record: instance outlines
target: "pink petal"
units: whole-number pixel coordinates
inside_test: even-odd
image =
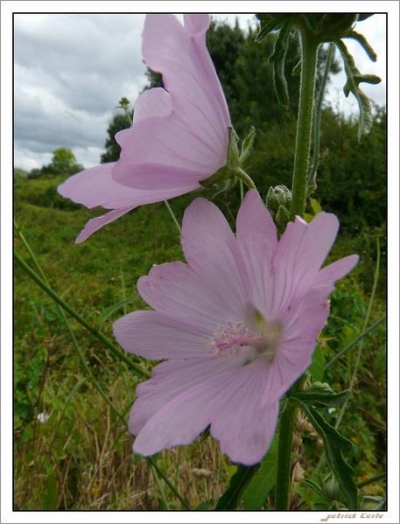
[[[116,163],[106,163],[81,172],[69,178],[57,188],[61,195],[85,206],[91,208],[99,206],[114,210],[106,214],[92,219],[91,218],[76,240],[77,244],[82,242],[105,225],[143,204],[148,204],[165,200],[187,193],[200,187],[196,182],[185,181],[178,187],[171,187],[164,189],[145,190],[135,189],[117,183],[113,178],[113,171]]]
[[[281,339],[278,345],[276,357],[274,363],[274,379],[281,378],[273,383],[269,382],[271,389],[268,394],[273,396],[277,395],[281,396],[310,365],[312,354],[315,348],[317,336],[324,326],[329,314],[329,306],[328,299],[329,289],[324,286],[317,289],[312,289],[305,295],[294,300],[287,308],[280,320],[283,327]]]
[[[132,188],[119,184],[114,180],[112,176],[116,163],[106,163],[81,172],[69,178],[62,184],[58,188],[58,192],[63,196],[72,200],[77,203],[85,205],[89,209],[100,206],[107,209],[127,208],[132,209],[140,205],[157,202],[175,197],[201,187],[196,183],[185,182],[179,186],[171,187],[166,189],[142,190]]]
[[[138,98],[135,103],[133,118],[133,124],[136,124],[140,121],[149,118],[169,116],[173,110],[170,94],[162,88],[153,88],[143,92]]]
[[[227,312],[232,316],[232,320],[239,319],[243,320],[245,304],[248,302],[243,281],[246,277],[246,271],[234,236],[225,218],[219,209],[212,203],[202,198],[197,198],[186,210],[183,218],[182,229],[182,248],[190,268],[204,280],[208,281],[209,287],[213,288],[219,294]]]
[[[289,223],[285,232],[280,240],[274,259],[275,275],[275,282],[273,294],[273,311],[277,314],[283,311],[286,306],[295,296],[299,296],[311,286],[330,249],[336,237],[339,226],[338,220],[335,215],[322,212],[317,215],[309,225],[297,216],[294,223]]]
[[[153,267],[148,275],[140,278],[137,285],[140,295],[154,309],[180,319],[186,319],[199,322],[213,334],[218,324],[222,326],[233,320],[240,321],[238,309],[236,305],[232,308],[230,304],[227,308],[225,296],[204,277],[195,273],[191,267],[180,262],[168,263]]]
[[[203,357],[207,355],[207,346],[212,335],[199,322],[184,320],[178,320],[164,314],[154,311],[136,311],[121,318],[114,323],[114,334],[118,342],[125,351],[137,354],[151,360],[170,359],[196,357]]]
[[[226,163],[227,146],[220,142],[205,142],[200,140],[193,129],[188,128],[182,118],[182,113],[174,110],[173,114],[163,118],[152,118],[141,120],[130,128],[117,133],[116,139],[121,147],[120,159],[113,171],[113,178],[121,184],[141,189],[161,189],[195,183],[210,176]],[[190,115],[187,110],[185,114]]]
[[[76,239],[74,243],[80,243],[84,242],[87,238],[107,224],[113,221],[132,210],[138,206],[133,206],[135,207],[131,207],[116,209],[98,217],[89,220]]]
[[[200,385],[208,381],[213,377],[217,378],[225,369],[229,368],[229,364],[221,358],[216,359],[215,355],[211,354],[209,356],[201,358],[167,361],[156,366],[152,371],[152,378],[140,384],[136,389],[137,398],[134,404],[130,415],[129,428],[132,434],[137,435],[148,421],[163,407],[175,398],[180,395],[193,386]]]
[[[197,36],[204,35],[207,31],[210,24],[211,19],[209,14],[184,14],[184,26],[188,33],[192,36]]]
[[[271,292],[273,285],[273,271],[272,260],[278,244],[276,228],[270,215],[262,201],[257,191],[252,190],[247,192],[246,196],[239,210],[237,218],[237,229],[236,234],[239,247],[246,265],[248,274],[252,284],[251,289],[252,304],[261,311],[270,310]]]
[[[211,433],[221,440],[221,448],[229,455],[232,460],[246,464],[253,464],[259,461],[266,452],[273,435],[276,422],[277,406],[264,404],[259,399],[265,386],[257,366],[250,365],[243,367],[221,369],[221,359],[216,359],[215,364],[211,359],[200,371],[200,376],[187,387],[180,387],[181,381],[186,382],[186,374],[189,369],[185,365],[175,368],[173,384],[174,395],[170,395],[164,384],[159,382],[152,387],[159,389],[159,394],[152,397],[158,405],[156,409],[148,410],[154,413],[141,428],[134,444],[134,451],[147,456],[177,445],[183,445],[192,442],[211,423]],[[134,411],[138,409],[136,401],[133,411],[133,419],[144,424],[143,416]],[[160,407],[160,392],[170,399]],[[140,395],[146,396],[142,391]]]
[[[325,267],[319,271],[315,280],[314,283],[315,286],[322,285],[333,285],[338,280],[345,276],[355,267],[359,260],[359,255],[350,255],[331,264]]]
[[[225,399],[218,411],[214,412],[210,431],[212,436],[219,440],[221,449],[232,461],[247,465],[251,465],[261,461],[268,449],[274,435],[278,416],[279,402],[275,401],[271,403],[267,402],[264,392],[266,387],[266,362],[255,362],[242,368],[240,375],[224,395]]]
[[[184,28],[174,15],[147,15],[143,35],[142,54],[148,66],[155,71],[162,72],[164,86],[176,99],[184,100],[195,107],[202,109],[203,117],[199,113],[196,121],[190,126],[198,128],[198,136],[206,142],[226,143],[228,137],[226,131],[231,125],[225,98],[210,57],[205,44],[205,34],[194,35],[193,32],[205,27],[205,20],[204,15],[187,15]]]

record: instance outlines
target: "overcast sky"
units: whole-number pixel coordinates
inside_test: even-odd
[[[144,14],[15,14],[14,23],[14,150],[15,166],[28,170],[50,162],[53,150],[58,147],[67,147],[72,149],[79,163],[88,168],[98,163],[103,150],[107,127],[115,111],[115,106],[123,95],[133,102],[146,83],[145,69],[141,56],[141,36]],[[376,74],[382,78],[382,83],[376,86],[362,85],[364,89],[378,105],[385,105],[386,75],[386,15],[376,15],[357,25],[357,30],[366,36],[378,54],[378,60],[375,64],[371,62],[360,47],[347,39],[348,46],[354,53],[357,65],[362,73]],[[341,91],[345,81],[343,75],[337,75],[328,93],[333,106],[347,114],[356,110],[357,105],[351,95],[346,101]],[[213,15],[232,24],[237,16],[242,29],[246,29],[249,24],[256,25],[253,15]]]

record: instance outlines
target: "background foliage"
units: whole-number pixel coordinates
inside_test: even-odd
[[[14,359],[15,509],[178,509],[184,507],[162,477],[166,475],[192,508],[211,509],[235,470],[209,437],[197,440],[193,445],[161,453],[157,459],[158,470],[131,453],[132,440],[124,425],[99,395],[71,340],[71,336],[53,302],[19,268],[15,268],[15,348]],[[341,431],[355,445],[350,460],[359,484],[367,483],[361,491],[375,508],[385,493],[386,429],[386,402],[385,309],[386,289],[386,116],[384,108],[375,108],[372,132],[359,144],[356,123],[325,105],[322,117],[320,160],[315,198],[324,210],[336,212],[342,225],[331,259],[359,252],[362,261],[351,275],[339,283],[331,298],[332,318],[320,336],[313,366],[314,379],[328,382],[337,392],[352,387],[350,402],[341,415],[339,408],[326,411],[332,425],[342,416]],[[72,242],[89,217],[100,213],[88,211],[57,195],[56,187],[67,177],[81,169],[69,149],[57,148],[49,165],[30,173],[14,170],[15,249],[33,266],[29,245],[48,280],[61,297],[110,338],[112,321],[128,311],[145,307],[135,288],[138,277],[147,273],[153,264],[183,259],[175,227],[162,203],[140,208],[106,227],[81,246]],[[227,97],[233,122],[239,136],[244,137],[252,124],[258,132],[248,171],[264,196],[270,185],[283,184],[290,186],[293,163],[298,77],[291,77],[289,107],[278,106],[273,90],[268,57],[272,51],[273,35],[256,46],[253,33],[213,22],[207,37],[209,48]],[[343,509],[343,501],[322,456],[318,435],[300,418],[296,427],[291,509]],[[74,320],[69,325],[78,342],[86,364],[120,413],[127,417],[139,377]],[[264,491],[246,490],[240,507],[247,509],[267,508],[274,504],[268,466],[257,474],[264,479]],[[119,151],[113,134],[129,125],[129,118],[120,110],[109,124],[102,162],[117,160]],[[239,203],[239,187],[217,198],[217,202],[233,223]],[[178,218],[195,195],[188,195],[170,202]],[[297,41],[290,42],[288,78],[296,64]],[[149,86],[160,85],[160,76],[148,72]],[[379,278],[373,302],[371,298],[378,259]],[[346,346],[348,350],[332,366],[328,363]],[[376,323],[376,327],[357,343],[359,334]],[[321,75],[326,54],[321,52],[319,71]],[[332,74],[341,66],[335,62]],[[358,351],[361,363],[355,367]],[[364,322],[370,309],[368,324]]]

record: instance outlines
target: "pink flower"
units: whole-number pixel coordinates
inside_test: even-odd
[[[153,369],[153,378],[139,385],[129,424],[130,430],[136,437],[134,449],[137,453],[147,456],[176,445],[189,444],[209,425],[211,435],[220,441],[221,450],[235,462],[250,465],[260,461],[268,449],[275,430],[280,398],[309,365],[318,334],[326,322],[329,311],[328,297],[334,286],[334,282],[348,273],[358,261],[357,255],[349,256],[320,269],[335,239],[340,224],[333,214],[319,213],[309,225],[300,218],[290,223],[279,241],[274,223],[256,191],[248,192],[238,214],[236,238],[224,217],[215,205],[202,198],[196,199],[185,212],[182,233],[182,246],[187,262],[168,263],[153,267],[148,276],[139,279],[138,289],[142,297],[155,310],[133,312],[114,323],[114,335],[125,350],[150,359],[167,359]]]
[[[132,127],[116,134],[116,139],[122,149],[119,161],[94,167],[71,177],[58,188],[60,194],[89,208],[100,207],[113,210],[104,215],[90,220],[75,242],[82,242],[98,229],[140,205],[162,201],[190,192],[201,187],[199,182],[207,179],[226,164],[229,141],[230,116],[223,92],[205,43],[205,35],[210,23],[210,16],[201,14],[184,14],[184,27],[173,14],[152,14],[146,16],[142,39],[142,54],[147,64],[151,69],[162,73],[165,89],[156,88],[143,92],[136,102]]]

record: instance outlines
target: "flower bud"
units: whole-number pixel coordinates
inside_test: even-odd
[[[273,214],[277,213],[280,206],[284,206],[286,209],[290,209],[292,195],[290,190],[286,186],[282,185],[278,185],[273,188],[272,185],[269,189],[266,198],[266,205],[269,211]]]

